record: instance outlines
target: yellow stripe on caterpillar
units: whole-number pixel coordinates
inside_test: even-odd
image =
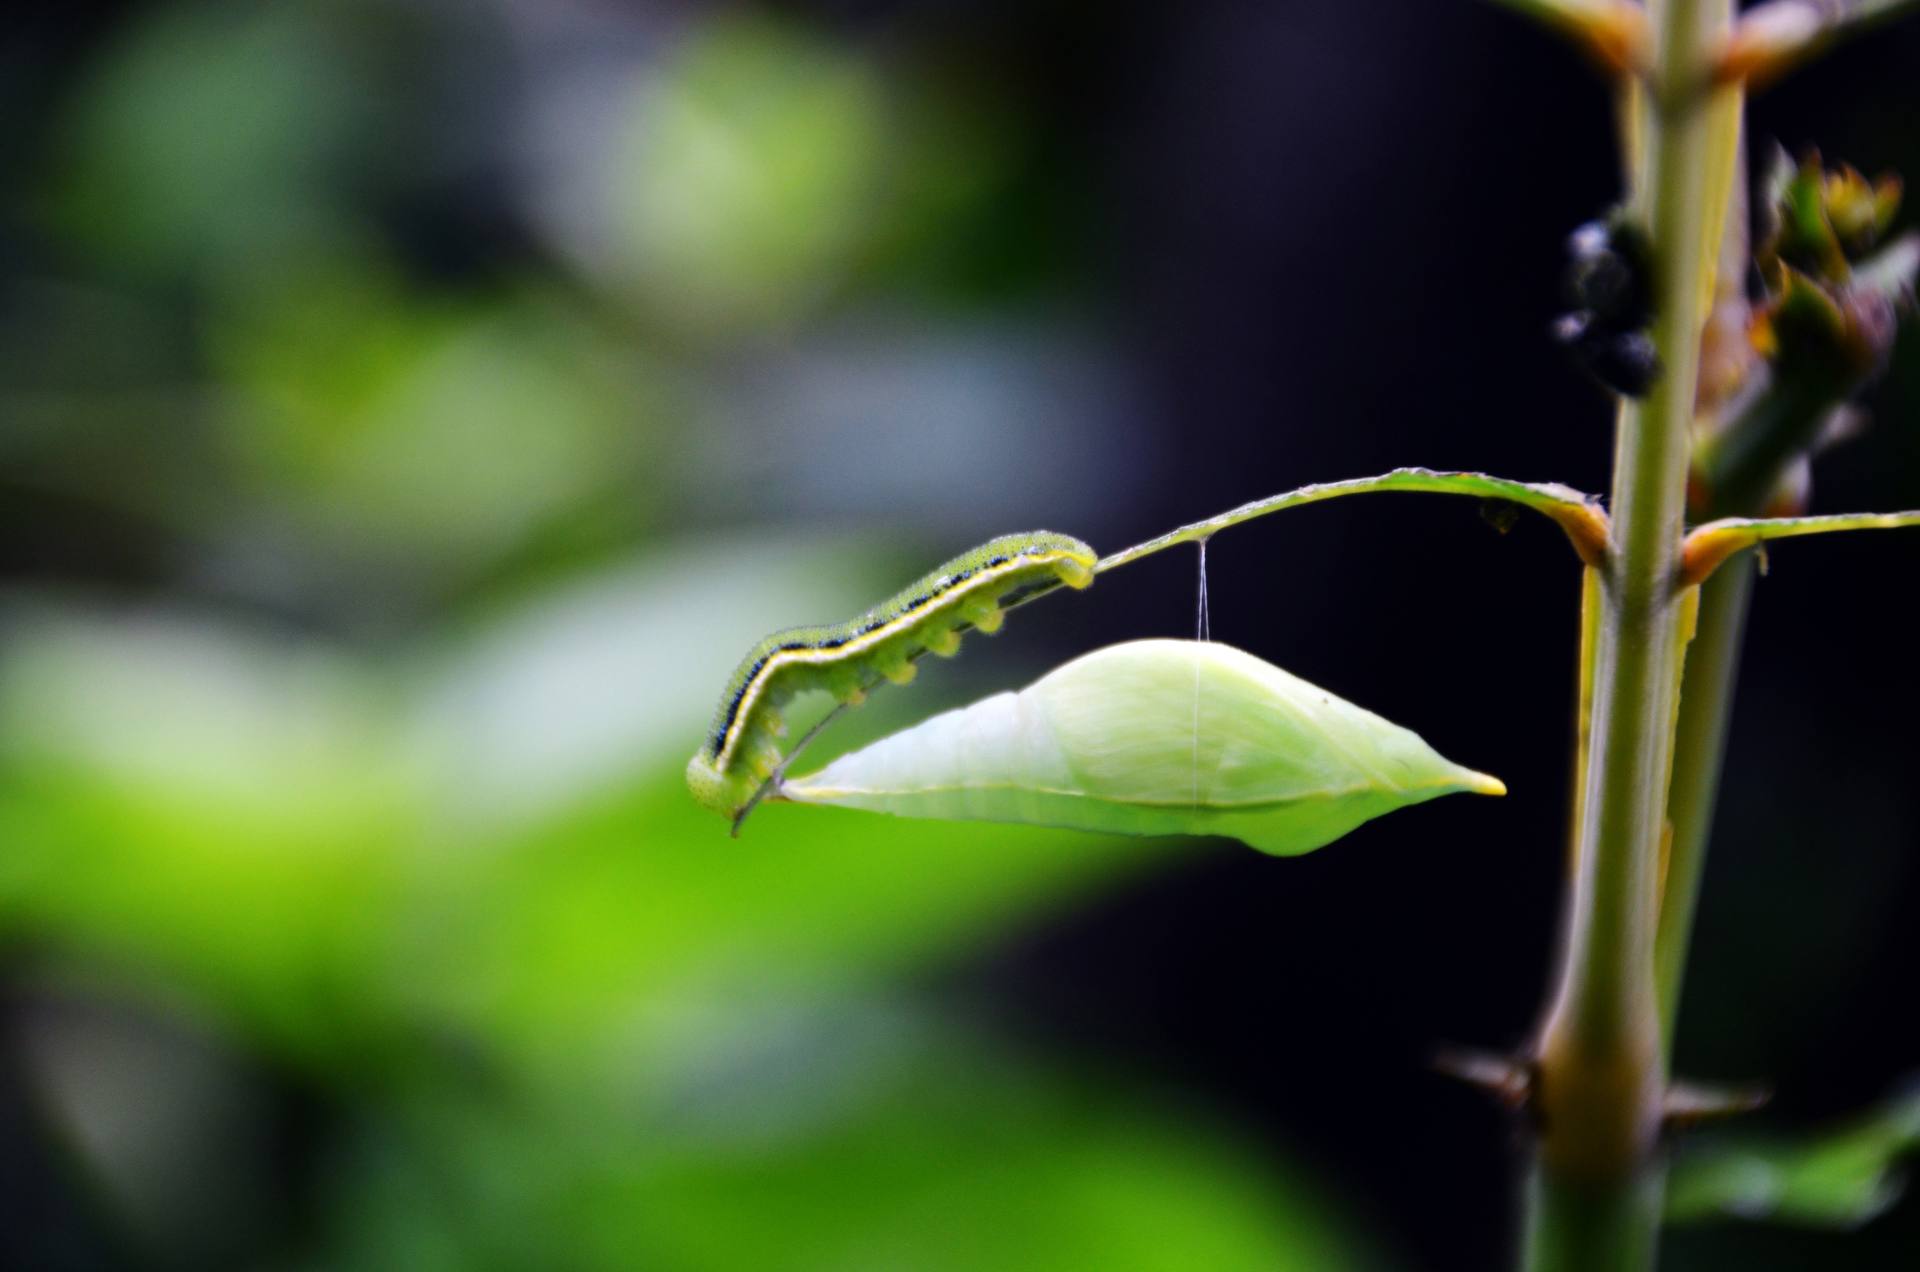
[[[730,816],[740,811],[765,779],[759,750],[744,764],[741,749],[750,733],[765,735],[776,766],[782,760],[771,734],[784,730],[777,709],[803,690],[824,689],[845,705],[858,705],[872,686],[883,680],[903,684],[914,678],[916,659],[928,651],[949,657],[958,651],[963,630],[998,631],[1007,607],[1060,585],[1082,589],[1091,584],[1098,557],[1087,544],[1062,534],[1036,532],[999,537],[950,561],[863,615],[838,626],[785,629],[755,644],[731,676],[708,735],[686,769],[690,789],[701,803]]]

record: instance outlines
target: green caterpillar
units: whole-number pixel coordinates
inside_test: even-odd
[[[786,732],[781,713],[796,693],[824,689],[844,705],[857,705],[881,679],[903,684],[913,678],[915,660],[929,652],[951,657],[966,630],[998,631],[1006,609],[1062,584],[1078,589],[1091,585],[1098,557],[1087,544],[1063,534],[1036,532],[998,537],[948,562],[888,600],[843,625],[784,629],[764,638],[749,651],[729,680],[707,737],[686,768],[689,788],[698,802],[726,816],[737,817],[785,760],[778,741]]]

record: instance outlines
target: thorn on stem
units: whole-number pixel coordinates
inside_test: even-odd
[[[1512,7],[1526,12],[1575,41],[1605,73],[1617,76],[1642,73],[1648,65],[1650,45],[1649,24],[1643,6],[1630,0],[1506,0]]]
[[[1534,1084],[1534,1065],[1527,1059],[1452,1046],[1441,1046],[1434,1054],[1430,1064],[1437,1073],[1480,1089],[1512,1112],[1525,1112],[1531,1104]]]
[[[1676,1081],[1667,1090],[1663,1107],[1663,1130],[1669,1133],[1755,1111],[1770,1102],[1772,1091],[1761,1083],[1738,1086],[1712,1086]]]
[[[1817,8],[1801,0],[1775,0],[1752,9],[1742,15],[1713,57],[1714,79],[1720,83],[1746,82],[1751,86],[1763,85],[1779,77],[1830,35],[1830,22]]]

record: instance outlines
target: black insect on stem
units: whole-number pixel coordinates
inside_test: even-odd
[[[1605,388],[1628,397],[1640,398],[1645,396],[1659,377],[1660,364],[1656,349],[1649,335],[1645,331],[1612,332],[1590,321],[1591,316],[1582,311],[1562,316],[1553,327],[1554,338],[1571,352],[1577,364]]]
[[[1635,398],[1644,396],[1659,377],[1660,362],[1648,332],[1653,310],[1648,247],[1644,231],[1618,208],[1604,218],[1580,226],[1569,236],[1565,292],[1573,309],[1555,322],[1552,333],[1587,373],[1611,391]]]
[[[1648,245],[1644,231],[1617,209],[1604,219],[1583,224],[1570,235],[1567,243],[1570,260],[1566,276],[1567,300],[1578,308],[1589,312],[1599,322],[1615,330],[1640,329],[1650,324],[1653,314]]]

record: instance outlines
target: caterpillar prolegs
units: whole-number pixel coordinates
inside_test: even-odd
[[[807,690],[824,689],[843,705],[856,705],[881,680],[904,683],[914,678],[916,661],[929,652],[951,657],[965,631],[997,632],[1007,608],[1063,584],[1078,589],[1091,585],[1098,557],[1086,543],[1062,534],[1035,532],[998,537],[940,566],[898,594],[848,622],[834,626],[789,628],[774,633],[753,646],[730,678],[707,736],[687,766],[688,787],[701,804],[730,817],[739,816],[783,762],[784,711],[794,696]]]

